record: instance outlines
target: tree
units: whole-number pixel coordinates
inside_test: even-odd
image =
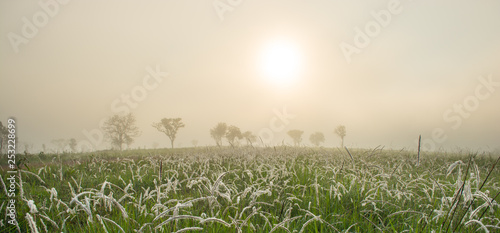
[[[255,141],[256,143],[257,138],[256,135],[254,135],[251,131],[247,131],[243,133],[242,132],[242,137],[246,139],[247,143],[247,145],[254,146],[252,145]]]
[[[301,141],[302,141],[302,137],[301,139],[303,132],[304,134],[304,131],[298,130],[291,130],[286,133],[293,139],[295,146],[299,146]]]
[[[232,125],[228,127],[226,133],[226,138],[231,146],[234,147],[235,140],[238,139],[238,140],[243,138],[241,131],[238,127]]]
[[[339,125],[335,130],[335,134],[337,134],[341,139],[341,147],[343,147],[344,143],[344,138],[346,135],[346,127],[343,125]]]
[[[198,140],[195,140],[195,139],[191,141],[192,145],[195,147],[197,147],[198,143]]]
[[[325,138],[323,133],[319,132],[314,132],[316,133],[311,134],[309,139],[313,145],[318,146],[325,141]]]
[[[217,145],[218,146],[222,146],[222,139],[226,134],[227,129],[227,125],[228,124],[220,122],[222,123],[218,123],[214,128],[210,129],[210,134],[211,136],[215,141]]]
[[[72,138],[70,139],[68,144],[72,152],[76,152],[76,149],[77,143],[76,139]]]
[[[0,154],[3,150],[4,146],[6,146],[8,141],[8,137],[9,131],[8,133],[8,128],[3,125],[1,121],[0,122]]]
[[[184,127],[185,126],[181,118],[163,118],[161,121],[152,125],[154,127],[159,131],[165,133],[170,140],[171,144],[171,148],[174,148],[174,142],[176,138],[176,135],[179,129]]]
[[[112,145],[117,147],[121,151],[123,148],[123,144],[130,146],[133,142],[135,137],[137,137],[141,134],[136,124],[136,120],[134,116],[130,113],[123,116],[115,115],[106,120],[104,124],[103,129],[105,131],[106,135],[110,140]]]

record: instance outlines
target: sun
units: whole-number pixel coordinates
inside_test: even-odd
[[[287,86],[295,82],[299,78],[302,67],[302,57],[297,45],[291,41],[286,39],[280,38],[281,39],[276,39],[269,42],[263,47],[259,61],[259,68],[262,75],[265,79],[279,86]]]

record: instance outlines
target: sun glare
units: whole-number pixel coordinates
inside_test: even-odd
[[[296,45],[288,40],[281,39],[272,41],[265,46],[262,51],[259,68],[262,74],[268,81],[281,86],[286,86],[292,84],[299,77],[302,63],[300,53]]]

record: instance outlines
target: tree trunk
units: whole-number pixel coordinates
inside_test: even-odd
[[[171,140],[171,148],[173,149],[174,148],[173,143],[174,145],[174,140]]]
[[[119,142],[118,140],[119,144],[119,148],[121,152],[123,149],[123,140],[124,142],[123,138],[123,134],[119,134]]]

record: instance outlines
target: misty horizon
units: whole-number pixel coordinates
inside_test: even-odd
[[[475,2],[463,1],[374,1],[369,3],[345,1],[241,1],[232,5],[225,1],[186,2],[152,1],[138,3],[115,1],[5,1],[0,3],[2,44],[0,94],[0,121],[5,124],[9,117],[15,117],[20,144],[32,145],[32,151],[40,151],[43,143],[49,148],[56,148],[52,140],[74,138],[82,145],[88,141],[96,150],[109,149],[112,145],[101,140],[100,124],[113,115],[131,113],[135,116],[141,133],[129,147],[134,148],[170,147],[169,139],[151,125],[163,118],[181,118],[186,126],[178,131],[175,147],[192,147],[192,140],[198,140],[198,146],[215,146],[209,130],[221,121],[263,137],[264,145],[258,139],[255,146],[294,145],[287,133],[291,129],[303,130],[302,145],[312,146],[308,136],[321,131],[325,137],[324,147],[339,147],[341,139],[333,132],[338,125],[345,125],[347,131],[344,146],[359,148],[374,148],[380,145],[386,148],[416,150],[418,138],[421,134],[425,150],[456,150],[489,151],[500,150],[500,67],[497,63],[500,59],[500,1]]]

